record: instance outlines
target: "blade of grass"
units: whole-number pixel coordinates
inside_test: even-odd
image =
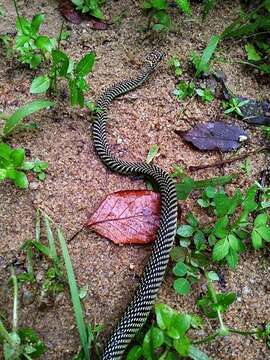
[[[51,228],[49,219],[46,213],[44,216],[45,227],[46,229],[46,234],[48,239],[51,256],[51,257],[57,264],[58,260],[55,243],[53,235]]]
[[[202,73],[208,64],[215,50],[220,39],[220,37],[216,35],[213,35],[210,40],[207,46],[204,50],[201,58],[197,68],[195,76],[197,77],[198,76]]]
[[[60,244],[65,264],[71,296],[75,317],[80,338],[81,345],[84,351],[85,359],[90,360],[89,346],[88,341],[86,327],[84,320],[82,308],[80,300],[79,295],[78,289],[71,261],[65,239],[60,229],[58,227],[57,231],[58,237]]]
[[[36,217],[35,232],[35,241],[38,242],[40,241],[40,211],[38,208],[36,212]]]

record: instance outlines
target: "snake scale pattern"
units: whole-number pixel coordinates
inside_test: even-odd
[[[145,322],[156,298],[157,293],[162,282],[169,258],[169,253],[173,244],[176,229],[177,215],[177,200],[174,182],[166,172],[155,165],[143,163],[133,163],[120,160],[113,156],[108,146],[106,138],[106,126],[108,115],[108,108],[113,99],[130,91],[135,89],[145,82],[163,57],[163,53],[159,51],[155,51],[146,57],[145,65],[137,78],[124,81],[110,87],[101,95],[97,102],[97,106],[98,110],[95,116],[92,128],[93,141],[97,154],[105,165],[111,170],[124,175],[140,175],[151,177],[158,185],[161,197],[161,205],[160,224],[155,242],[149,259],[134,297],[124,313],[118,324],[111,334],[110,338],[103,351],[102,360],[113,360],[122,359],[128,345],[132,339]]]

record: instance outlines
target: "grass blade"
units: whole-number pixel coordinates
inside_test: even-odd
[[[203,52],[203,53],[197,68],[196,71],[196,77],[200,75],[203,71],[204,72],[215,50],[220,39],[220,37],[216,35],[213,35],[210,40],[207,46]]]
[[[58,237],[60,244],[65,264],[70,290],[71,298],[72,300],[75,317],[80,338],[81,345],[84,351],[85,359],[90,360],[88,341],[86,327],[83,316],[83,313],[80,300],[79,295],[78,289],[71,261],[66,243],[63,235],[60,229],[58,227],[57,231]]]
[[[50,251],[50,256],[56,264],[58,261],[58,260],[55,243],[53,235],[51,228],[49,219],[46,213],[44,216],[44,217],[46,232],[46,233],[48,240]]]

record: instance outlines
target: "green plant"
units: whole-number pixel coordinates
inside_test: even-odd
[[[104,19],[104,16],[101,9],[101,5],[103,5],[105,1],[103,0],[72,0],[72,3],[76,5],[76,9],[82,12],[83,13],[88,13],[96,18],[100,19]]]
[[[150,27],[155,31],[169,30],[171,25],[171,21],[170,17],[167,12],[167,6],[168,8],[167,1],[165,0],[152,0],[148,1],[144,1],[142,6],[144,11],[147,13],[148,17],[148,24],[147,28],[149,29]]]
[[[249,100],[239,100],[238,98],[234,97],[233,97],[228,101],[224,101],[223,104],[226,109],[224,112],[226,114],[234,113],[242,117],[243,117],[242,110],[241,112],[241,107],[249,103]]]
[[[25,150],[22,148],[13,149],[7,144],[3,142],[0,145],[0,181],[11,180],[18,188],[25,189],[28,187],[28,180],[26,174],[27,171],[31,171],[37,174],[38,179],[42,181],[45,179],[45,175],[44,170],[46,170],[48,166],[48,162],[43,162],[39,160],[31,161],[25,161]]]
[[[201,86],[201,88],[197,89],[196,90],[197,95],[201,98],[201,100],[205,102],[209,102],[213,101],[215,97],[213,91],[210,89],[204,88],[206,87]]]
[[[5,122],[2,130],[0,131],[2,132],[1,137],[6,137],[10,135],[15,131],[17,130],[21,130],[29,127],[29,125],[22,124],[24,118],[43,109],[46,109],[51,107],[54,106],[54,103],[50,101],[46,100],[38,100],[28,103],[21,107],[12,114],[13,115],[0,114],[0,116]]]
[[[198,77],[204,73],[209,73],[210,63],[210,61],[215,51],[220,39],[220,37],[216,35],[213,35],[210,40],[207,46],[204,50],[202,56],[200,56],[193,52],[191,58],[192,63],[194,66],[196,71],[194,76]]]
[[[192,97],[195,93],[195,85],[192,81],[188,83],[182,80],[176,86],[176,88],[173,93],[176,96],[178,100],[182,101],[186,99],[188,97]]]
[[[89,87],[85,79],[85,78],[92,70],[95,60],[95,56],[93,52],[86,54],[78,63],[74,63],[65,53],[59,50],[52,50],[52,65],[48,75],[42,75],[34,79],[32,83],[30,88],[30,92],[34,94],[48,92],[46,91],[51,90],[56,91],[56,85],[59,78],[62,78],[66,80],[68,84],[70,92],[70,100],[72,106],[79,105],[82,107],[85,105],[84,93],[89,90]]]
[[[29,328],[19,328],[18,325],[19,321],[18,317],[19,297],[19,288],[17,278],[15,274],[14,268],[12,266],[11,271],[11,279],[13,286],[13,313],[12,330],[9,332],[6,328],[0,319],[0,341],[3,345],[3,354],[5,360],[20,360],[27,359],[29,360],[38,358],[46,352],[46,348],[43,342],[39,338],[37,334],[33,329]]]
[[[178,77],[182,75],[183,71],[181,65],[181,63],[179,59],[176,55],[174,55],[169,59],[168,63],[169,67],[173,72],[176,77]]]

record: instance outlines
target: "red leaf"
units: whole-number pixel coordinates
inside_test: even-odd
[[[156,237],[156,233],[159,225],[160,205],[160,195],[156,192],[145,190],[128,190],[124,191],[119,191],[111,194],[106,197],[95,212],[87,219],[86,226],[88,226],[95,230],[96,232],[117,244],[146,244],[154,241]]]

